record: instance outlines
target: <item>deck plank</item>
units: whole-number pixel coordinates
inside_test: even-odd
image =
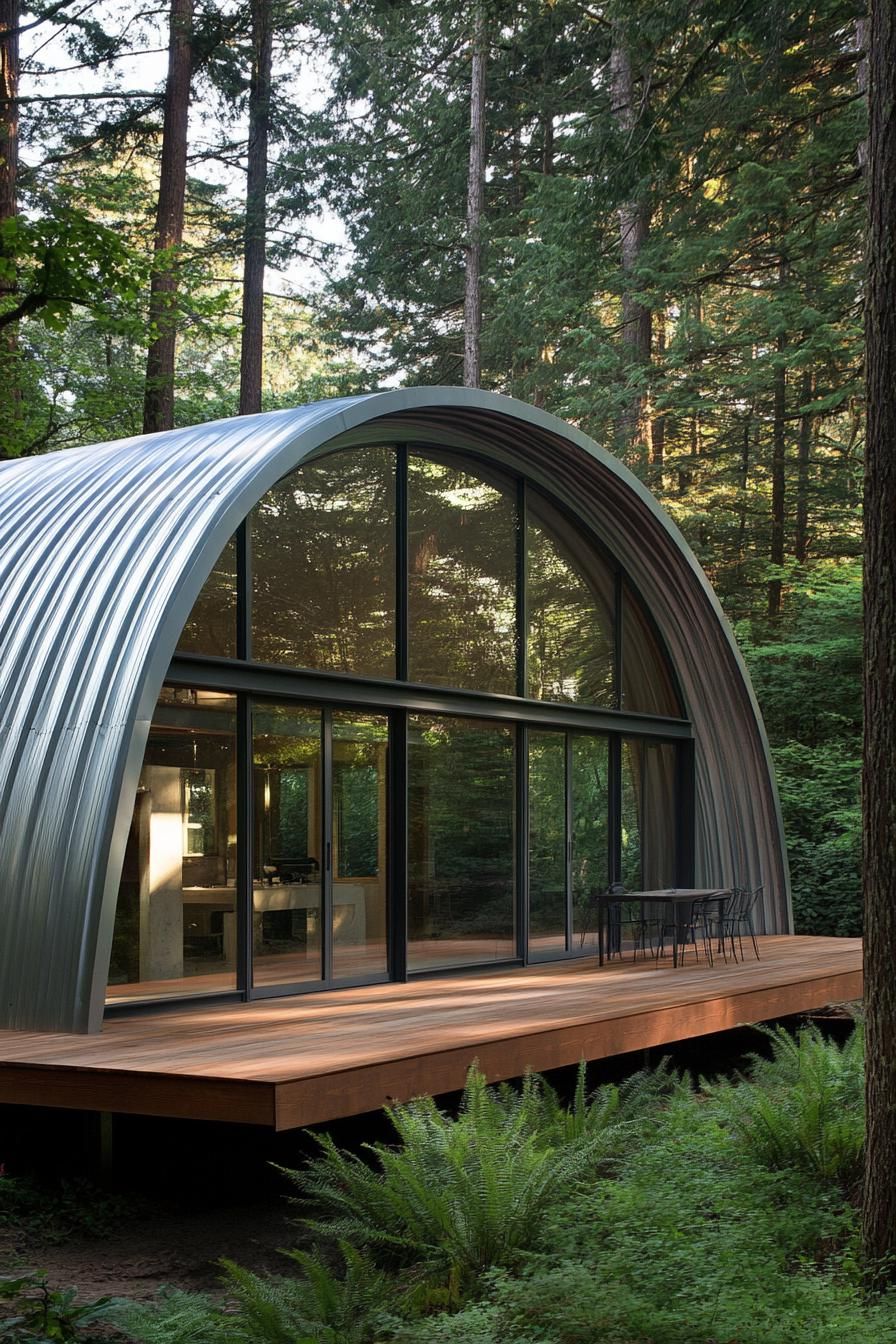
[[[594,958],[558,963],[226,1005],[209,1001],[139,1015],[110,1017],[99,1036],[0,1031],[0,1101],[237,1121],[288,1128],[359,1113],[425,1091],[436,1093],[459,1087],[472,1059],[493,1079],[664,1044],[861,996],[861,942],[857,939],[766,937],[760,940],[761,960],[672,968],[671,963],[618,963],[599,969]]]

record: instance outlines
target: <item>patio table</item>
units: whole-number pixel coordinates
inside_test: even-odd
[[[695,901],[715,899],[722,900],[730,895],[729,890],[717,888],[688,889],[680,888],[669,888],[645,891],[627,891],[623,893],[603,893],[598,902],[598,954],[600,967],[604,964],[605,915],[610,906],[627,902],[637,902],[643,908],[646,903],[665,904],[674,908],[675,937],[673,941],[673,967],[678,967],[678,951],[687,910]]]

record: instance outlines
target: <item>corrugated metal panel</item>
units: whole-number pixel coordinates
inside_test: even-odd
[[[278,478],[317,449],[363,438],[368,422],[383,419],[396,434],[467,444],[521,467],[563,498],[616,551],[648,603],[671,652],[698,736],[698,825],[700,874],[714,880],[764,880],[771,894],[765,913],[769,928],[788,928],[787,875],[767,748],[745,671],[708,583],[674,527],[635,478],[583,435],[537,410],[492,394],[433,387],[331,401],[5,464],[0,469],[0,1022],[9,1027],[84,1031],[100,1023],[121,860],[151,714],[177,639],[202,584],[234,528]]]

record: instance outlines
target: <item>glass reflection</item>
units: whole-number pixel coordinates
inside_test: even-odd
[[[152,721],[125,854],[115,919],[108,989],[109,1002],[210,993],[236,989],[236,889],[235,696],[215,692],[165,687]]]
[[[386,852],[388,720],[383,716],[345,711],[333,711],[333,973],[336,978],[385,975],[387,968],[387,856]]]
[[[528,735],[529,843],[529,946],[531,955],[559,954],[566,950],[567,903],[566,896],[566,735],[561,733],[530,731]]]
[[[609,749],[607,740],[601,737],[575,734],[571,740],[573,945],[576,949],[597,946],[598,898],[609,883],[609,841],[608,818],[609,782]]]
[[[236,539],[231,538],[218,558],[193,607],[178,641],[178,651],[231,658],[236,657]]]
[[[528,584],[528,694],[538,700],[569,701],[611,708],[615,702],[614,667],[614,628],[615,576],[594,551],[572,529],[570,523],[535,492],[530,492],[526,543]]]
[[[411,715],[408,732],[408,964],[414,970],[507,959],[515,956],[514,773],[514,738],[510,729],[482,721]]]
[[[321,878],[321,711],[303,706],[264,704],[252,708],[253,734],[255,843],[253,861],[253,981],[255,985],[290,984],[321,980],[323,974],[321,929],[323,908]]]
[[[623,586],[622,657],[622,707],[631,711],[680,718],[682,711],[667,659],[639,601],[631,591],[627,583]]]
[[[252,651],[254,660],[305,668],[390,678],[395,677],[395,452],[391,447],[373,446],[335,454],[300,468],[270,490],[252,515]]]
[[[677,751],[674,744],[629,740],[623,743],[622,764],[622,881],[629,890],[658,890],[677,885],[676,784]]]
[[[512,694],[516,692],[516,564],[518,527],[515,491],[489,483],[466,471],[412,454],[408,461],[409,675],[411,681]]]

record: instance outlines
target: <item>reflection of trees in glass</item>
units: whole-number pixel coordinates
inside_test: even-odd
[[[608,822],[608,781],[609,759],[608,743],[605,738],[575,734],[572,738],[572,868],[573,932],[580,933],[596,930],[596,897],[607,887],[609,879]]]
[[[189,856],[210,855],[216,853],[216,821],[214,771],[202,769],[188,769],[181,772],[181,782],[183,802],[184,843],[183,854]]]
[[[218,558],[191,611],[178,642],[178,650],[225,657],[236,657],[236,542],[231,538]]]
[[[321,713],[318,709],[297,705],[263,704],[253,708],[253,758],[255,769],[255,877],[261,879],[266,864],[273,859],[319,858],[318,809],[320,782],[321,736]]]
[[[336,878],[370,878],[379,875],[382,830],[385,826],[385,783],[384,776],[388,738],[388,720],[383,716],[350,711],[335,711],[333,715],[333,801],[335,818]]]
[[[677,717],[682,711],[667,661],[640,603],[626,582],[623,586],[622,707],[638,712]]]
[[[514,736],[507,728],[460,719],[411,716],[409,723],[409,932],[411,938],[480,936],[504,940],[501,956],[511,955],[514,920]]]
[[[376,876],[378,870],[379,814],[379,773],[375,765],[342,763],[336,762],[334,766],[334,799],[336,811],[337,843],[336,877],[341,878]]]
[[[622,757],[621,842],[621,881],[628,890],[637,891],[643,889],[641,866],[641,835],[640,812],[641,806],[640,751],[636,744],[624,742]]]
[[[298,469],[270,490],[252,515],[253,577],[253,656],[257,660],[310,668],[386,677],[395,676],[395,456],[393,448],[374,446],[338,453]]]
[[[600,558],[577,537],[570,537],[576,552],[587,555],[587,571],[563,541],[564,532],[570,532],[570,525],[560,514],[533,496],[530,503],[526,542],[528,585],[528,660],[529,696],[541,700],[574,701],[608,707],[614,705],[614,637],[613,633],[614,577]]]
[[[272,817],[271,829],[273,852],[280,856],[303,857],[307,852],[309,828],[309,791],[308,770],[303,768],[286,767],[275,772],[270,780],[270,802]]]
[[[565,936],[566,914],[566,785],[565,772],[566,734],[530,731],[528,736],[529,752],[529,936],[548,935]]]
[[[518,521],[514,491],[487,483],[471,473],[411,454],[408,467],[409,535],[409,669],[410,680],[513,694],[516,689],[516,565]]]

